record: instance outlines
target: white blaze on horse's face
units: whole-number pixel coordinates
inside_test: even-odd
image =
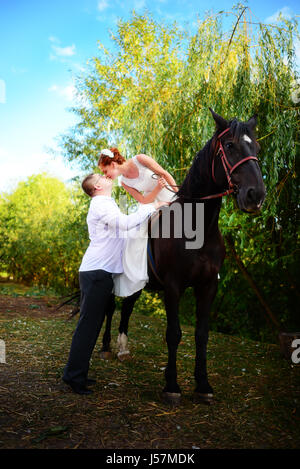
[[[249,142],[247,143],[252,143],[252,141],[248,135],[247,137],[246,133],[243,137],[244,141]]]

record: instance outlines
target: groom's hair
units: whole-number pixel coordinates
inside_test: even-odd
[[[98,180],[99,180],[99,176],[102,177],[104,177],[99,174],[93,173],[85,177],[83,181],[82,182],[82,188],[86,194],[90,196],[91,198],[93,195],[95,190],[94,187]]]

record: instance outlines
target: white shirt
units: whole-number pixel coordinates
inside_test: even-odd
[[[90,242],[89,246],[84,255],[80,266],[79,271],[89,271],[101,269],[111,273],[123,273],[122,257],[124,241],[129,231],[144,221],[155,209],[153,204],[148,204],[140,205],[139,209],[135,213],[128,215],[122,214],[115,201],[110,196],[101,196],[92,197],[87,217],[87,220]]]

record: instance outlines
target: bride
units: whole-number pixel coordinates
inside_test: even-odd
[[[105,176],[114,179],[119,178],[119,182],[130,195],[138,202],[142,204],[147,204],[156,201],[170,203],[174,198],[174,193],[167,189],[166,185],[174,186],[173,189],[177,193],[176,184],[172,176],[165,170],[152,158],[143,154],[139,154],[128,160],[123,157],[117,148],[111,148],[102,150],[99,159],[98,166]],[[124,272],[114,276],[114,295],[122,297],[127,297],[140,290],[143,289],[148,280],[147,269],[147,241],[148,223],[146,220],[141,227],[138,237],[127,239],[125,243],[123,254],[123,266]],[[157,175],[157,179],[152,178],[153,174]]]

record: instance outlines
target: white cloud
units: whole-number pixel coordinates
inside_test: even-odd
[[[50,36],[49,39],[50,42],[59,43],[60,43],[60,41],[57,37],[53,36]]]
[[[76,48],[75,44],[68,46],[63,47],[60,45],[61,41],[55,36],[51,36],[48,38],[51,43],[51,47],[52,51],[50,54],[50,60],[58,60],[64,62],[66,58],[73,57],[76,53]]]
[[[52,48],[57,56],[64,57],[68,57],[72,56],[76,54],[76,47],[73,43],[71,46],[61,47],[53,45]]]
[[[100,12],[101,12],[108,8],[109,6],[109,4],[107,0],[99,0],[98,3],[97,7]]]
[[[56,93],[59,96],[70,102],[74,100],[75,98],[76,93],[76,89],[74,85],[71,84],[64,87],[53,84],[49,89],[48,87],[48,91]]]
[[[0,79],[0,104],[5,104],[6,102],[6,85],[4,80],[2,79]]]
[[[58,56],[72,56],[76,54],[76,47],[73,43],[72,46],[62,47],[55,46],[53,47],[55,51]]]
[[[266,18],[265,21],[267,23],[278,23],[280,14],[285,18],[289,20],[290,19],[292,18],[293,14],[292,10],[288,7],[286,6],[278,10],[272,15]]]

